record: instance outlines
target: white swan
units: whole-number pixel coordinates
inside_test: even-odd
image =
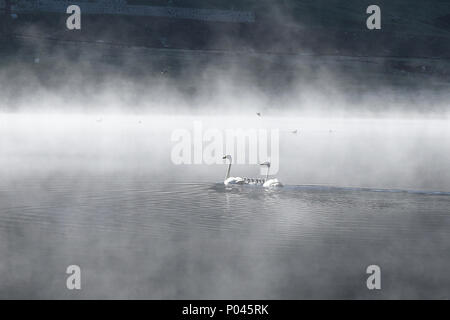
[[[262,163],[259,165],[266,166],[267,166],[267,170],[265,182],[263,183],[263,187],[281,187],[284,185],[276,178],[269,179],[269,173],[271,164],[270,161],[267,161]]]
[[[228,159],[229,161],[229,163],[227,171],[224,182],[225,185],[236,184],[245,184],[245,180],[243,178],[239,177],[230,177],[230,174],[232,162],[232,157],[229,155],[227,155],[222,158],[223,160]]]
[[[224,182],[225,185],[235,185],[233,184],[242,185],[246,184],[251,185],[261,185],[264,187],[283,187],[282,183],[276,178],[269,179],[270,164],[269,160],[259,165],[267,166],[267,170],[266,179],[234,177],[230,177],[230,174],[232,162],[232,158],[230,155],[226,155],[221,159],[225,159],[229,160],[229,163],[227,171]]]

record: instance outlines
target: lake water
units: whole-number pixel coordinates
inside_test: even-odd
[[[226,165],[174,165],[170,159],[172,129],[192,127],[192,117],[83,116],[1,115],[0,124],[0,298],[69,298],[207,299],[400,298],[450,298],[450,173],[450,128],[448,120],[396,120],[244,119],[233,124],[280,128],[280,169],[277,176],[286,186],[278,189],[246,186],[227,188],[222,183]],[[82,274],[82,290],[66,290],[66,267],[73,264],[80,265]],[[382,274],[382,290],[368,290],[366,268],[374,264],[380,266]],[[258,166],[243,165],[232,168],[235,175],[259,175]],[[222,118],[199,118],[207,126],[226,127]],[[298,128],[300,133],[294,134],[290,130]]]

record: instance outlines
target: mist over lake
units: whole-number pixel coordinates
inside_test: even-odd
[[[450,202],[450,180],[448,175],[450,127],[447,120],[263,118],[243,117],[233,122],[233,126],[275,126],[280,129],[280,168],[277,175],[286,186],[275,190],[249,186],[227,189],[222,182],[226,164],[175,165],[170,161],[171,129],[178,128],[192,129],[193,121],[201,121],[205,127],[229,128],[223,117],[202,116],[52,115],[2,115],[1,143],[3,172],[0,185],[1,221],[1,269],[3,275],[0,294],[4,298],[82,298],[221,299],[382,298],[444,298],[448,293],[446,289],[448,258],[448,210]],[[374,296],[365,286],[365,267],[375,262],[383,266],[383,290]],[[64,269],[71,264],[78,264],[84,272],[83,290],[76,294],[65,289]],[[232,174],[259,176],[259,167],[253,165],[235,165]],[[301,133],[291,133],[292,128],[299,128]],[[423,289],[424,282],[434,284]]]
[[[299,1],[167,1],[163,0],[77,1],[69,11],[64,1],[0,1],[0,299],[449,299],[450,290],[450,209],[450,6],[442,0],[432,4],[420,1]]]

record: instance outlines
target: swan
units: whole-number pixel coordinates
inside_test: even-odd
[[[229,163],[227,171],[224,182],[225,185],[236,184],[245,184],[245,182],[244,178],[238,177],[230,177],[231,166],[232,164],[232,159],[231,155],[227,155],[222,157],[222,159],[227,160],[225,159],[229,160]]]
[[[224,182],[225,186],[232,185],[246,185],[244,184],[253,185],[261,185],[264,187],[283,187],[282,183],[276,178],[269,179],[270,161],[267,161],[260,164],[262,166],[267,166],[266,179],[249,178],[245,177],[244,178],[240,177],[230,177],[231,166],[232,164],[232,159],[231,155],[226,155],[221,159],[230,161],[229,162]]]
[[[273,178],[269,179],[269,173],[271,164],[270,161],[266,161],[260,164],[262,166],[267,166],[267,169],[266,178],[263,183],[263,187],[282,187],[283,185],[277,178]]]

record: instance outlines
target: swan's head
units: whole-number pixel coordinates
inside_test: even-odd
[[[259,165],[264,166],[270,167],[271,163],[270,165],[270,161],[266,161],[264,162]]]
[[[228,159],[226,160],[229,160],[231,163],[232,159],[231,155],[224,155],[222,159],[224,160]]]

